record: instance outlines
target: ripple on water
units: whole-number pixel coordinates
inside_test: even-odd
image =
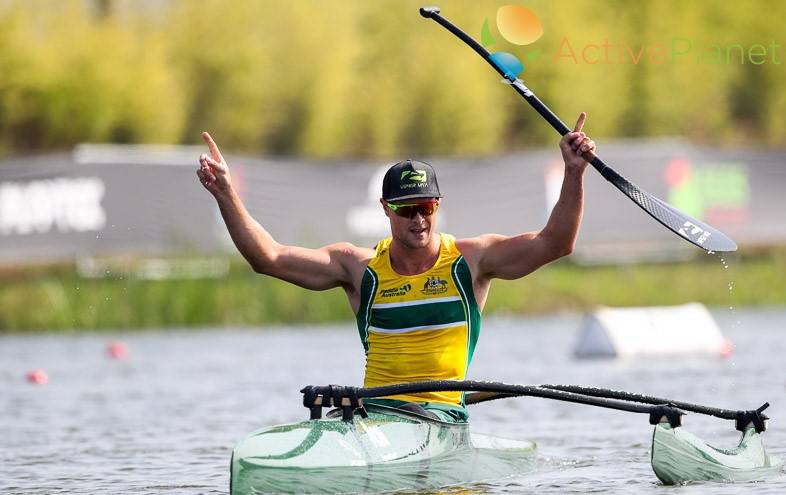
[[[249,331],[149,332],[110,337],[103,335],[0,336],[0,492],[6,494],[163,493],[168,494],[227,493],[230,448],[242,437],[261,426],[303,420],[306,416],[298,389],[309,383],[361,383],[363,354],[355,332],[349,325],[341,327]],[[735,310],[731,316],[724,311],[715,314],[737,346],[733,365],[728,361],[577,362],[572,359],[571,350],[581,318],[576,315],[486,321],[469,378],[494,379],[515,383],[576,383],[624,389],[718,405],[752,408],[769,399],[773,427],[765,436],[771,454],[786,455],[786,429],[777,427],[786,419],[782,357],[786,352],[782,330],[786,325],[786,310]],[[785,476],[754,484],[700,484],[667,489],[658,484],[648,465],[651,428],[643,416],[524,398],[481,404],[472,409],[473,426],[478,432],[538,441],[539,469],[533,474],[450,490],[446,493],[630,493],[719,495],[727,493],[786,494]],[[721,446],[733,445],[737,437],[726,422],[689,417],[687,427]],[[31,362],[42,363],[52,379],[46,387],[31,387],[22,379]],[[105,358],[106,341],[120,337],[132,351],[125,363]],[[727,325],[735,318],[740,325]]]

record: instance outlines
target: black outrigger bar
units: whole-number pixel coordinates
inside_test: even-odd
[[[571,385],[541,385],[542,388],[573,392],[595,397],[610,398],[647,404],[658,405],[666,404],[692,412],[735,421],[735,428],[742,432],[753,426],[758,434],[767,429],[767,422],[769,418],[763,411],[771,405],[767,402],[755,410],[733,410],[717,408],[684,402],[615,390]]]
[[[335,385],[321,386],[307,386],[302,389],[304,406],[310,409],[310,419],[321,419],[323,408],[337,407],[342,409],[342,420],[351,422],[356,410],[364,419],[368,415],[363,405],[363,399],[405,394],[452,391],[473,392],[464,396],[466,405],[510,397],[532,396],[631,412],[649,414],[649,424],[667,423],[673,428],[681,426],[685,411],[698,413],[735,421],[736,430],[744,431],[752,426],[758,434],[766,430],[768,417],[763,412],[770,404],[766,403],[755,410],[732,410],[716,408],[616,390],[570,385],[543,385],[533,386],[508,384],[497,382],[437,380],[365,388]]]

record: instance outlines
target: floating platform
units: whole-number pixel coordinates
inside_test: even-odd
[[[583,323],[573,354],[578,358],[624,358],[682,356],[726,357],[732,353],[732,344],[722,333],[714,318],[704,305],[699,303],[689,303],[684,305],[663,307],[645,307],[623,308],[600,307],[588,314]]]

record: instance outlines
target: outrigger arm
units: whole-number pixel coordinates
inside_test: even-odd
[[[623,391],[573,385],[518,385],[495,382],[437,380],[365,388],[335,385],[319,386],[307,386],[302,389],[304,406],[310,409],[311,420],[322,418],[322,408],[341,408],[343,421],[352,422],[355,412],[366,418],[363,399],[386,397],[395,395],[447,391],[471,392],[464,397],[467,405],[510,397],[537,397],[637,413],[648,414],[650,424],[654,426],[651,461],[654,472],[663,483],[672,484],[698,480],[723,481],[737,481],[758,479],[783,469],[783,461],[766,454],[760,435],[767,427],[768,416],[762,412],[770,405],[766,403],[754,410],[736,410],[717,408]],[[735,421],[735,428],[742,432],[742,438],[736,450],[716,449],[680,428],[687,411]]]

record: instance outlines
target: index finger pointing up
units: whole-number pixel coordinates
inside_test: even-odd
[[[581,112],[578,118],[574,127],[574,132],[580,132],[582,129],[586,119],[586,114],[585,112]]]
[[[203,132],[202,137],[207,144],[211,153],[212,158],[219,163],[223,162],[223,158],[216,143],[214,141],[208,132]]]

